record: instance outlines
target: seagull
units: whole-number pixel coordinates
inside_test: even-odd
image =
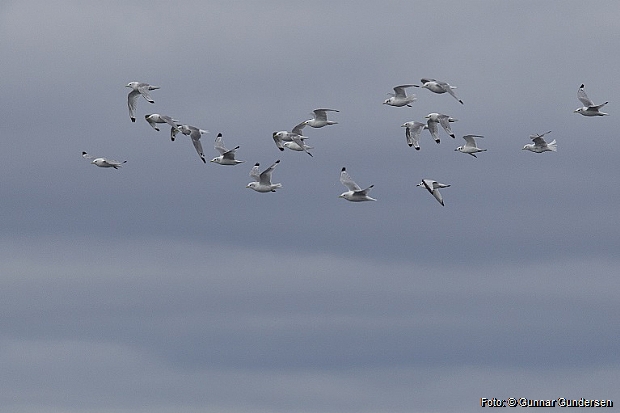
[[[332,109],[315,109],[313,111],[314,117],[311,119],[305,121],[303,124],[315,128],[319,128],[323,127],[327,125],[333,125],[339,122],[332,121],[327,119],[327,112],[331,111],[332,112],[339,112],[338,110]]]
[[[101,157],[95,157],[90,155],[86,152],[82,151],[82,156],[83,158],[91,160],[91,164],[93,164],[99,167],[109,168],[109,167],[117,169],[127,162],[126,160],[122,162],[117,161]]]
[[[431,113],[425,116],[427,120],[427,126],[436,143],[440,143],[440,139],[438,133],[438,129],[437,124],[439,123],[448,134],[453,138],[455,138],[455,134],[451,131],[450,122],[454,122],[458,120],[446,115],[438,113]]]
[[[584,88],[584,84],[581,84],[577,96],[584,106],[574,110],[574,113],[579,113],[584,116],[605,116],[609,113],[600,112],[599,109],[607,104],[609,102],[605,102],[599,105],[595,105],[589,98],[585,92]]]
[[[413,86],[418,87],[425,88],[433,92],[438,94],[442,94],[447,92],[449,94],[462,104],[463,104],[463,101],[457,97],[453,90],[457,87],[452,86],[445,82],[427,78],[421,78],[422,86],[415,85]]]
[[[272,136],[277,147],[282,151],[284,151],[284,147],[283,142],[292,142],[296,143],[299,148],[307,153],[308,155],[313,156],[311,153],[306,150],[306,145],[304,145],[303,140],[304,138],[302,130],[306,125],[305,121],[300,123],[293,128],[291,132],[283,131],[273,132]]]
[[[148,83],[136,82],[130,82],[125,86],[133,90],[128,94],[128,102],[129,114],[132,122],[135,122],[135,113],[138,96],[142,95],[149,103],[154,103],[153,99],[149,95],[148,91],[159,89],[159,87],[150,85]]]
[[[210,133],[206,130],[204,130],[188,125],[180,125],[179,129],[184,135],[188,135],[192,140],[194,146],[203,163],[206,163],[201,142],[200,143],[201,134]]]
[[[422,129],[428,129],[427,124],[421,122],[413,121],[409,121],[400,126],[406,128],[406,137],[407,143],[410,147],[413,146],[416,150],[420,150],[419,141],[419,137]]]
[[[220,152],[220,156],[213,158],[210,162],[216,163],[222,165],[236,165],[245,162],[240,160],[235,159],[235,153],[239,146],[229,150],[224,146],[222,139],[222,134],[218,133],[217,138],[216,136],[214,148],[219,152]]]
[[[444,205],[443,198],[439,191],[439,188],[445,188],[451,186],[447,184],[443,184],[433,180],[429,179],[423,179],[421,183],[415,186],[426,188],[435,198],[443,207]]]
[[[477,135],[473,135],[464,135],[463,138],[466,142],[465,145],[457,147],[455,150],[464,153],[466,153],[474,157],[478,157],[474,154],[478,152],[488,151],[485,149],[481,149],[477,147],[476,143],[475,138],[483,138],[483,136]]]
[[[276,189],[282,187],[281,183],[271,184],[271,177],[273,169],[279,164],[280,160],[278,160],[260,174],[259,172],[259,163],[256,163],[251,170],[249,175],[254,179],[254,182],[251,182],[246,185],[246,188],[250,188],[258,192],[264,193],[271,192],[275,192]]]
[[[172,141],[174,141],[176,133],[178,133],[180,125],[178,121],[166,115],[156,114],[145,114],[145,119],[154,130],[158,131],[160,130],[157,124],[163,123],[168,123],[171,127],[171,132],[170,136]]]
[[[530,137],[534,143],[530,144],[526,144],[521,150],[528,150],[536,153],[540,153],[544,152],[549,151],[557,152],[557,145],[555,140],[549,143],[544,140],[543,136],[552,132],[549,131],[542,134],[530,135]]]
[[[305,144],[304,140],[308,138],[305,137],[300,137],[303,147],[301,147],[298,143],[294,141],[288,142],[283,142],[283,146],[291,150],[298,151],[305,151],[310,154],[308,150],[315,148],[313,147]]]
[[[406,106],[411,107],[410,103],[416,100],[415,95],[407,96],[405,90],[407,88],[413,87],[417,85],[401,85],[393,88],[394,90],[394,94],[390,93],[391,97],[385,100],[383,103],[392,106],[399,107]]]
[[[339,197],[347,200],[352,202],[373,201],[377,200],[368,196],[369,190],[375,186],[373,184],[367,188],[362,190],[351,178],[345,168],[344,166],[341,171],[340,182],[347,187],[349,191],[342,193]]]

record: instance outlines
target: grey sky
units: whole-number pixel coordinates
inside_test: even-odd
[[[579,1],[363,2],[226,1],[136,2],[8,1],[0,5],[0,101],[5,121],[1,122],[0,251],[2,411],[39,412],[401,412],[478,411],[480,397],[602,398],[620,401],[619,302],[620,199],[617,124],[620,87],[617,82],[620,3],[597,2],[595,8]],[[246,163],[233,167],[202,163],[186,135],[171,143],[166,128],[157,133],[143,120],[146,113],[162,113],[211,132],[202,138],[206,159],[217,156],[212,143],[218,132]],[[276,150],[271,132],[291,128],[320,106],[341,110],[329,116],[340,124],[306,131],[314,155]],[[418,152],[406,146],[403,123],[438,111],[455,117],[456,141],[443,134],[440,146],[423,130]],[[451,97],[413,88],[418,98],[409,109],[381,105],[396,84],[418,83],[423,76],[455,84],[464,106]],[[284,186],[275,193],[259,194],[245,188],[253,163],[265,166],[282,159],[272,178]],[[345,189],[338,180],[343,165],[361,186],[375,184],[371,194],[379,201],[356,204],[337,198]],[[162,87],[151,94],[155,104],[139,100],[135,125],[129,119],[126,102],[129,81],[143,81]],[[607,118],[586,118],[574,112],[580,83],[595,102],[609,101]],[[520,150],[532,134],[551,130],[559,152],[536,154]],[[464,134],[485,135],[478,145],[489,150],[475,158],[454,151]],[[119,170],[97,168],[80,157],[82,151],[129,162]],[[415,186],[424,177],[447,183],[443,208],[427,192]]]

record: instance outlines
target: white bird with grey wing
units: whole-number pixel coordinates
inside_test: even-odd
[[[373,184],[365,189],[362,189],[352,180],[345,167],[341,168],[340,182],[350,190],[338,196],[352,202],[373,201],[377,200],[369,196],[368,197],[368,193],[374,186]]]
[[[307,125],[305,120],[294,127],[291,132],[284,130],[283,131],[273,132],[272,136],[274,141],[276,145],[280,151],[284,151],[284,142],[293,142],[300,148],[310,156],[314,156],[309,152],[307,151],[306,146],[303,141],[306,137],[303,136],[303,128]]]
[[[445,131],[453,138],[455,138],[455,134],[452,132],[451,128],[450,123],[458,120],[447,115],[439,113],[431,113],[426,116],[428,129],[434,139],[436,143],[440,143],[440,140],[438,132],[438,124],[442,126]]]
[[[263,193],[274,192],[283,186],[279,183],[272,184],[271,180],[273,169],[279,164],[280,160],[277,160],[268,168],[261,172],[259,168],[260,164],[257,162],[251,170],[249,175],[254,179],[254,182],[247,183],[246,187],[258,192]]]
[[[410,84],[404,85],[397,86],[393,88],[394,92],[393,94],[390,93],[391,97],[385,100],[383,104],[396,107],[401,107],[405,106],[412,107],[410,104],[416,100],[416,96],[414,94],[407,96],[405,89],[416,86],[417,85]]]
[[[547,143],[543,137],[545,135],[552,132],[549,131],[542,134],[530,135],[530,139],[532,139],[533,143],[524,145],[523,150],[527,150],[536,153],[541,153],[549,151],[557,152],[557,146],[555,138],[552,142]]]
[[[445,188],[450,187],[450,185],[441,183],[434,180],[428,179],[423,179],[421,183],[415,186],[426,188],[443,207],[444,205],[443,197],[439,191],[439,188]]]
[[[580,113],[581,115],[590,117],[595,116],[607,116],[608,113],[598,111],[609,102],[607,102],[597,105],[595,105],[591,99],[587,95],[584,89],[584,84],[581,84],[577,96],[584,106],[576,109],[573,113]]]
[[[465,145],[459,146],[454,150],[457,151],[468,154],[474,157],[478,157],[474,153],[482,152],[488,150],[478,148],[476,142],[475,138],[483,138],[483,136],[470,134],[468,135],[464,135],[463,138],[466,142]]]
[[[112,168],[116,169],[120,168],[123,164],[127,162],[126,160],[121,162],[106,158],[102,157],[95,157],[83,151],[81,156],[85,159],[91,160],[91,164],[93,164],[99,167],[108,168]]]
[[[222,165],[236,165],[245,161],[235,159],[236,150],[240,148],[240,146],[236,146],[234,149],[229,150],[224,146],[221,133],[218,133],[217,137],[216,137],[214,146],[216,150],[220,153],[220,156],[214,158],[209,161],[215,163]]]
[[[463,104],[463,101],[457,97],[453,90],[457,88],[451,85],[446,82],[440,81],[434,79],[426,78],[421,79],[422,86],[414,85],[417,87],[425,88],[435,93],[440,94],[447,93],[456,99],[459,103]]]
[[[428,124],[416,121],[409,121],[400,126],[406,128],[405,132],[407,144],[411,147],[413,146],[416,150],[420,150],[419,141],[420,134],[423,129],[428,129]]]
[[[313,118],[305,121],[304,122],[305,125],[315,128],[320,128],[329,125],[334,125],[338,123],[338,122],[327,119],[327,112],[339,112],[338,110],[332,109],[315,109],[313,112]]]
[[[190,125],[181,125],[178,130],[185,135],[190,136],[193,146],[203,162],[203,163],[207,163],[204,155],[202,146],[200,140],[202,134],[209,133],[207,130],[200,129]]]
[[[132,122],[135,122],[135,114],[138,96],[142,96],[150,103],[154,103],[153,99],[149,95],[148,91],[159,89],[159,87],[150,85],[148,83],[138,82],[133,82],[127,83],[126,87],[133,89],[128,95],[128,104],[129,114]]]

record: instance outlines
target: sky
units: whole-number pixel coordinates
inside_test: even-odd
[[[610,399],[620,403],[620,300],[620,209],[618,118],[620,93],[617,80],[620,2],[612,1],[410,1],[197,1],[9,1],[0,4],[0,104],[2,108],[0,166],[0,369],[2,411],[32,413],[361,412],[479,412],[481,398]],[[155,132],[143,118],[157,112],[209,131],[201,139],[207,160],[218,155],[212,144],[218,132],[244,163],[233,167],[202,163],[186,135],[170,141],[167,127]],[[313,108],[339,109],[328,116],[339,124],[305,131],[314,156],[276,148],[271,135],[309,118]],[[441,131],[439,146],[423,131],[418,152],[406,145],[403,123],[435,111],[453,116],[454,140]],[[462,101],[413,87],[417,100],[408,108],[382,105],[395,85],[419,84],[422,77],[449,81]],[[264,195],[246,188],[252,165],[267,166],[280,159],[272,179],[283,187]],[[135,124],[129,120],[126,83],[144,81],[161,88],[150,93],[155,104],[139,99]],[[353,203],[337,197],[347,189],[338,181],[342,166],[378,201]],[[582,83],[594,103],[608,102],[605,117],[587,118],[577,114],[577,90]],[[550,131],[559,151],[539,154],[521,150],[531,135]],[[465,134],[484,135],[477,143],[487,151],[473,157],[454,151]],[[119,170],[96,167],[80,156],[82,151],[127,162]],[[418,184],[425,177],[443,182],[444,208]]]

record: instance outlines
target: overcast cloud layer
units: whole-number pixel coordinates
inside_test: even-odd
[[[620,301],[620,210],[618,125],[620,6],[617,2],[547,1],[379,1],[375,2],[213,1],[136,2],[4,1],[0,7],[0,104],[3,109],[0,200],[0,320],[1,410],[31,413],[84,412],[479,412],[481,397],[576,398],[620,399]],[[211,143],[219,131],[244,163],[233,168],[201,162],[186,135],[171,143],[166,126],[158,133],[143,120],[146,113],[162,113],[211,132],[201,137],[207,160],[217,155]],[[272,132],[291,128],[320,106],[341,110],[330,115],[339,125],[305,131],[314,156],[275,148]],[[406,146],[403,124],[434,111],[457,117],[452,126],[456,141],[443,133],[439,146],[423,130],[420,152]],[[396,84],[418,83],[424,76],[449,81],[463,102],[419,88],[411,108],[381,105]],[[245,188],[253,163],[265,166],[280,159],[272,178],[284,186],[275,193],[260,194]],[[346,190],[338,180],[343,165],[362,188],[372,184],[376,202],[351,203],[337,197]],[[127,82],[143,81],[162,87],[150,93],[156,104],[139,100],[136,124],[127,116]],[[595,104],[607,101],[607,117],[587,118],[575,113],[578,87],[582,82]],[[531,134],[551,131],[559,152],[536,154],[521,150]],[[488,151],[475,158],[454,151],[465,134],[485,135],[477,144]],[[96,168],[80,156],[82,151],[128,162],[120,170]],[[443,207],[417,185],[424,177],[447,183]]]

